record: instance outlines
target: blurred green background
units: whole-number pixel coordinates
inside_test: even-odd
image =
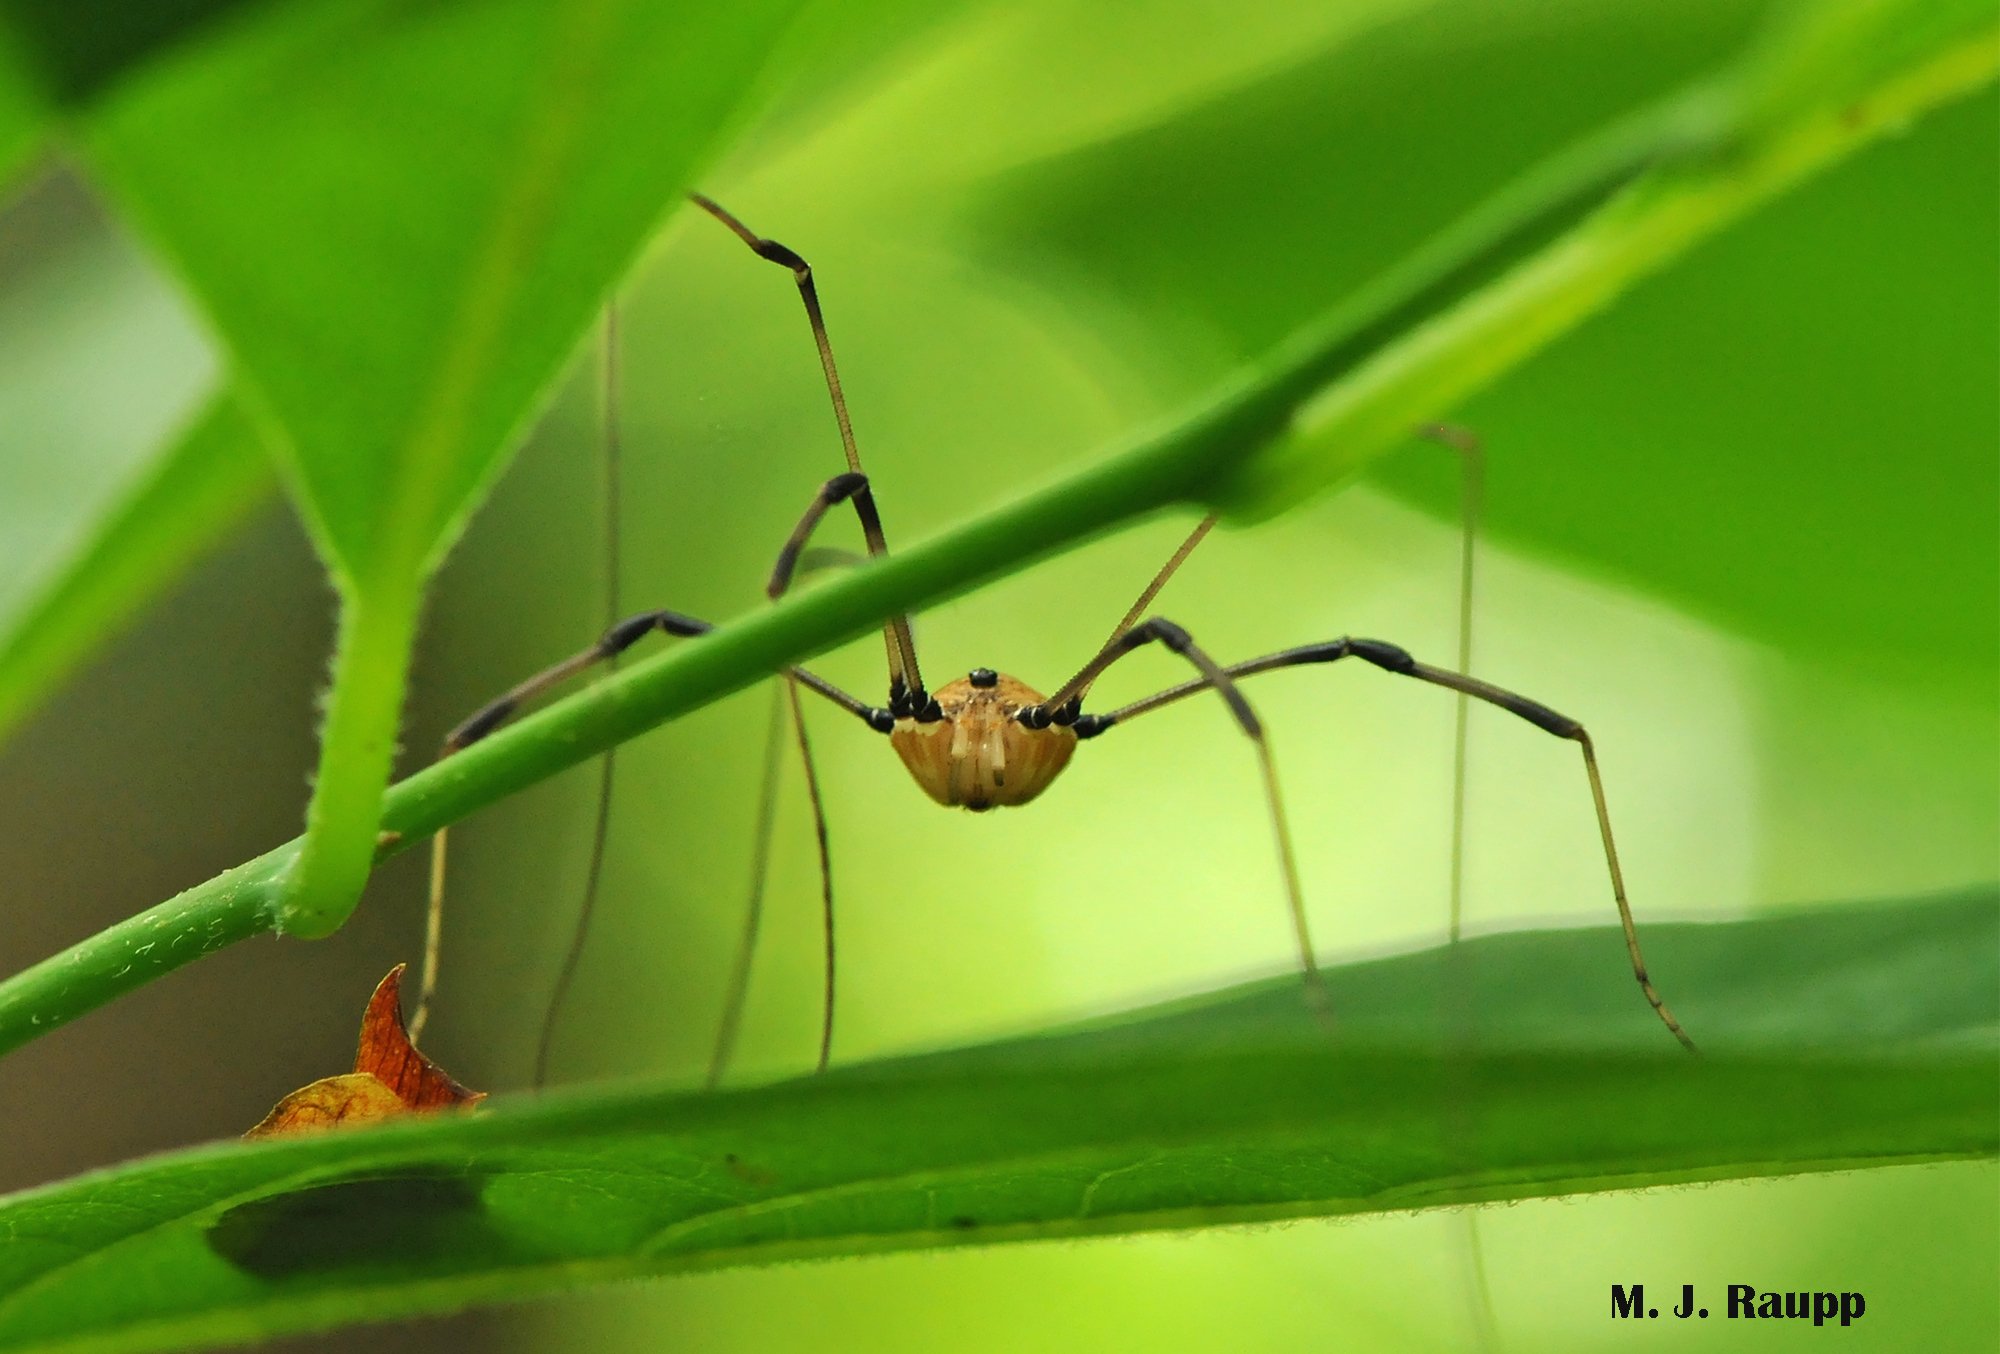
[[[1587,719],[1600,745],[1640,925],[1987,882],[2000,859],[1996,369],[2000,369],[2000,138],[1990,94],[1872,150],[1707,248],[1460,411],[1489,445],[1489,539],[1480,563],[1475,670]],[[703,186],[814,262],[891,543],[923,537],[1046,477],[1197,392],[1548,151],[1710,68],[1766,20],[1768,5],[1549,3],[1498,16],[1463,5],[1152,2],[1129,9],[1043,1],[955,9],[801,75]],[[1289,943],[1251,758],[1220,708],[1190,701],[1096,743],[1032,810],[974,818],[930,806],[879,742],[839,716],[813,712],[841,894],[841,1059],[974,1039],[1284,969]],[[1432,1215],[885,1258],[704,1276],[396,1331],[390,1347],[968,1349],[1461,1348],[1475,1338],[1465,1221]],[[300,531],[274,503],[105,651],[0,753],[0,868],[9,884],[0,962],[10,971],[291,834],[303,802],[330,602]],[[1992,1347],[2000,1335],[2000,1215],[1992,1166],[1951,1166],[1514,1205],[1480,1216],[1500,1338],[1515,1348],[1789,1347],[1819,1332],[1607,1326],[1610,1282],[1863,1290],[1870,1313],[1843,1348]],[[704,219],[674,216],[623,287],[625,599],[723,618],[754,606],[775,544],[840,455],[791,285]],[[347,929],[315,946],[260,939],[174,975],[0,1064],[1,1189],[244,1127],[297,1082],[345,1064],[361,996],[418,942],[421,863],[388,866]],[[79,176],[53,165],[0,218],[0,620],[215,379],[218,360],[173,284]],[[766,696],[751,692],[623,749],[603,905],[557,1045],[558,1077],[700,1076],[743,898]],[[1349,671],[1271,676],[1253,693],[1275,737],[1321,951],[1346,956],[1436,942],[1445,925],[1452,704],[1437,693]],[[1450,454],[1417,444],[1368,482],[1254,529],[1218,531],[1160,604],[1224,659],[1352,631],[1449,658],[1456,572]],[[591,343],[451,561],[431,602],[405,733],[410,768],[462,714],[601,624],[595,355]],[[580,887],[595,776],[580,771],[494,808],[458,831],[442,1005],[428,1046],[471,1085],[521,1086]],[[1574,759],[1526,726],[1474,716],[1467,874],[1473,928],[1607,919],[1601,862]],[[986,664],[1052,687],[1088,654],[1192,519],[1151,522],[922,616],[917,635],[932,679]],[[779,1076],[809,1067],[818,992],[812,843],[796,780],[788,781],[741,1076]],[[1110,703],[1180,678],[1166,656],[1145,655],[1099,688]],[[864,694],[882,682],[872,640],[819,665]]]

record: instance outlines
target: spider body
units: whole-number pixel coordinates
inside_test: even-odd
[[[890,735],[891,744],[918,785],[935,803],[977,811],[1028,803],[1041,794],[1069,762],[1078,740],[1069,722],[1034,727],[1020,718],[1022,711],[1041,708],[1043,696],[1015,678],[986,669],[978,669],[932,693],[939,719],[898,718]]]

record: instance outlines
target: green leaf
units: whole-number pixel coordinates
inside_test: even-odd
[[[115,85],[122,77],[251,5],[258,0],[156,0],[139,6],[119,0],[70,0],[60,5],[41,4],[33,0],[7,0],[0,4],[0,26],[10,33],[23,67],[33,69],[36,81],[53,102],[68,109],[85,104]]]
[[[1671,283],[1639,284],[1627,300],[1467,402],[1447,385],[1423,393],[1421,418],[1458,418],[1486,437],[1496,470],[1486,529],[1499,540],[1595,567],[1772,644],[1845,668],[1855,663],[1853,617],[1866,614],[1885,669],[1921,651],[1924,669],[1983,684],[2000,646],[2000,598],[1985,508],[1999,491],[1991,449],[2000,435],[1989,387],[2000,349],[1991,222],[2000,211],[2000,119],[1984,95],[1900,135],[1718,236],[1676,267]],[[1785,128],[1880,109],[1864,92],[1918,53],[1946,51],[1992,23],[1990,4],[1870,3],[1456,6],[1450,23],[1427,10],[1380,24],[1309,60],[1143,128],[1025,168],[993,187],[972,218],[982,253],[1037,284],[1049,324],[1089,335],[1093,360],[1126,362],[1129,401],[1171,401],[1296,329],[1334,297],[1362,296],[1411,249],[1564,141],[1628,120],[1685,177],[1706,173],[1696,150],[1708,137],[1732,176]],[[1456,516],[1456,478],[1408,456],[1370,471],[1443,516]],[[1738,67],[1678,118],[1647,112],[1679,85]],[[1883,334],[1896,334],[1896,360],[1882,361]],[[1321,445],[1351,449],[1354,426]]]
[[[1727,0],[1648,7],[1565,0],[1525,8],[1463,1],[1385,14],[1296,61],[1138,127],[1023,166],[984,187],[968,217],[979,252],[1043,288],[1045,304],[1117,339],[1115,349],[1152,391],[1175,395],[1201,388],[1230,366],[1271,347],[1337,300],[1360,292],[1475,208],[1566,148],[1647,116],[1687,87],[1712,79],[1740,57],[1768,4]],[[1674,126],[1655,118],[1632,162],[1669,143]]]
[[[218,417],[200,424],[202,402],[214,386],[213,360],[183,307],[127,238],[102,221],[73,178],[52,172],[9,209],[10,277],[0,305],[0,420],[7,454],[0,456],[0,739],[93,646],[115,632],[148,595],[173,583],[185,563],[240,512],[232,480],[268,476],[254,441],[231,448]]]
[[[1287,442],[1232,474],[1223,497],[1246,511],[1266,512],[1351,474],[1362,455],[1404,437],[1430,411],[1450,407],[1615,300],[1624,290],[1746,213],[1855,148],[1857,137],[1902,128],[1916,112],[1987,87],[2000,63],[2000,26],[1989,21],[1969,30],[1955,29],[1862,97],[1842,104],[1802,103],[1783,121],[1755,101],[1761,70],[1753,64],[1740,79],[1707,91],[1695,108],[1713,102],[1721,111],[1717,122],[1692,146],[1660,145],[1663,162],[1621,188],[1578,226],[1474,293],[1385,346],[1300,411]]]
[[[116,631],[269,494],[273,481],[260,439],[235,403],[219,399],[176,441],[123,502],[111,509],[67,562],[60,566],[0,635],[0,741],[89,652]]]
[[[434,558],[505,455],[607,290],[737,113],[795,0],[700,11],[611,0],[561,6],[533,0],[411,9],[374,0],[315,0],[262,13],[128,82],[88,124],[90,160],[163,251],[210,317],[264,410],[283,430],[293,487],[332,567],[351,578],[411,570]]]
[[[5,27],[0,25],[0,186],[10,186],[32,158],[40,143],[45,114],[41,98]]]
[[[0,0],[0,185],[9,182],[39,146],[53,111],[74,112],[111,89],[125,76],[259,0],[153,0],[141,5],[118,0],[69,0],[57,6],[30,0]]]
[[[1458,416],[1484,432],[1508,483],[1488,519],[1495,537],[1629,582],[1801,660],[1836,670],[1867,669],[1890,685],[1947,680],[1979,693],[2000,656],[2000,582],[1985,505],[2000,495],[2000,410],[1984,395],[2000,359],[2000,273],[1986,224],[2000,216],[2000,109],[1990,92],[1929,119],[1717,239],[1664,284],[1640,287],[1625,304],[1465,405]],[[1426,481],[1415,464],[1383,467],[1388,485],[1442,514],[1454,512],[1452,486]],[[1856,645],[1855,621],[1868,616],[1868,642]]]
[[[1507,934],[1329,972],[1339,1035],[1308,1014],[1293,976],[1062,1034],[844,1068],[822,1077],[715,1096],[639,1087],[498,1103],[491,1112],[256,1146],[219,1144],[0,1200],[0,1349],[169,1349],[502,1301],[640,1275],[883,1251],[1355,1213],[1993,1155],[2000,1139],[1990,1088],[2000,1065],[2000,900],[1988,889],[1974,896],[1805,913],[1729,924],[1646,928],[1654,971],[1712,1053],[1703,1061],[1681,1056],[1637,996],[1615,930]]]
[[[324,935],[346,918],[367,878],[424,582],[522,431],[603,295],[737,113],[797,0],[695,10],[615,0],[553,6],[541,0],[419,9],[370,0],[325,0],[260,11],[156,60],[101,101],[86,127],[90,161],[171,260],[231,353],[251,407],[268,422],[292,491],[341,592],[343,608],[305,845],[281,902],[281,925],[299,935]]]

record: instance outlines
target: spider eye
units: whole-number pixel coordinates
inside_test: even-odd
[[[968,673],[967,681],[975,688],[991,688],[997,685],[999,678],[997,671],[987,668],[975,668]]]

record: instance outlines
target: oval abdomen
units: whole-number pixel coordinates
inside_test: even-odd
[[[1019,710],[1041,703],[1042,697],[1023,683],[1003,675],[990,685],[977,686],[963,678],[933,693],[944,718],[926,723],[911,719],[899,720],[891,734],[892,744],[917,783],[937,803],[979,811],[1026,803],[1038,796],[1066,766],[1078,741],[1070,728],[1056,725],[1031,730],[1014,718]]]

